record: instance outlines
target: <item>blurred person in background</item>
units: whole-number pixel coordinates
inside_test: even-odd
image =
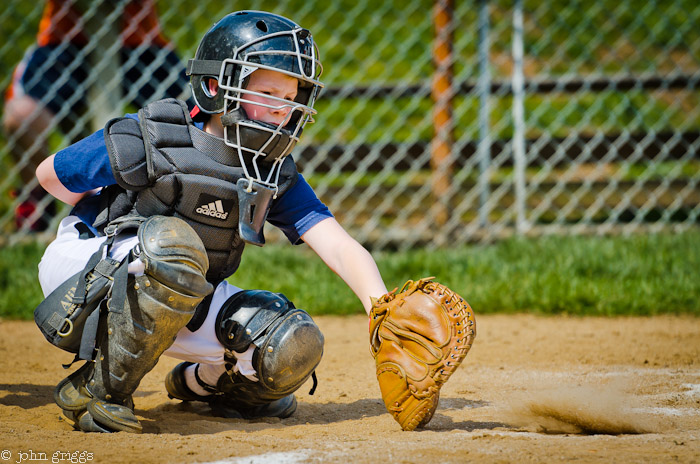
[[[23,198],[15,208],[15,221],[18,228],[33,231],[45,231],[56,212],[56,204],[47,198],[44,190],[38,185],[29,192],[20,191],[32,181],[37,166],[49,155],[48,136],[55,125],[65,134],[70,134],[72,143],[90,134],[92,127],[80,127],[76,129],[76,125],[85,125],[83,117],[89,106],[89,88],[93,64],[105,57],[91,55],[95,44],[90,44],[91,37],[103,42],[109,37],[104,32],[113,27],[121,42],[119,50],[120,76],[123,98],[137,107],[141,107],[151,101],[167,97],[183,98],[189,86],[184,67],[160,27],[157,11],[153,0],[133,1],[128,0],[99,2],[82,0],[48,0],[45,4],[35,44],[27,50],[22,60],[14,70],[11,83],[5,92],[3,128],[8,136],[13,161],[20,164],[21,189],[11,192],[11,196]],[[111,18],[115,18],[114,24],[108,23]]]

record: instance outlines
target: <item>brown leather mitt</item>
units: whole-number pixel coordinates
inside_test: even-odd
[[[370,316],[370,350],[376,361],[376,372],[383,400],[387,409],[404,430],[413,430],[426,425],[431,419],[438,405],[440,389],[468,353],[476,334],[476,324],[472,309],[464,299],[448,288],[429,277],[416,281],[408,281],[397,294],[396,289],[374,301]]]

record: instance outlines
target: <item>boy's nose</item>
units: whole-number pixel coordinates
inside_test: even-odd
[[[287,119],[288,114],[290,113],[291,109],[291,108],[286,106],[284,107],[278,108],[274,108],[270,110],[271,115],[275,118],[275,123],[279,124],[283,122]]]

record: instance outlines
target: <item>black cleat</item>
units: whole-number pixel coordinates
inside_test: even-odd
[[[183,362],[179,364],[168,373],[165,379],[165,385],[169,398],[174,399],[178,399],[184,401],[197,401],[208,402],[212,395],[202,396],[194,392],[187,386],[184,373],[186,368],[195,364],[191,362]]]
[[[258,405],[252,405],[243,403],[230,398],[225,395],[216,395],[209,400],[209,404],[215,416],[230,418],[255,419],[269,417],[275,417],[283,419],[289,417],[296,411],[297,405],[296,399],[294,393],[287,396],[269,403]]]
[[[168,373],[165,380],[165,386],[170,398],[185,401],[199,401],[208,403],[214,415],[220,417],[251,420],[268,417],[288,418],[296,411],[297,405],[295,396],[291,394],[283,398],[265,404],[252,405],[233,398],[231,394],[220,393],[204,396],[195,393],[187,386],[184,373],[187,368],[195,363],[189,362],[182,362]]]

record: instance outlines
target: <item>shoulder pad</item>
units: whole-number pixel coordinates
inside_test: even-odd
[[[113,173],[118,184],[122,187],[129,190],[142,190],[150,185],[146,162],[146,155],[144,143],[138,120],[124,117],[110,120],[105,127],[104,132],[105,141]]]

